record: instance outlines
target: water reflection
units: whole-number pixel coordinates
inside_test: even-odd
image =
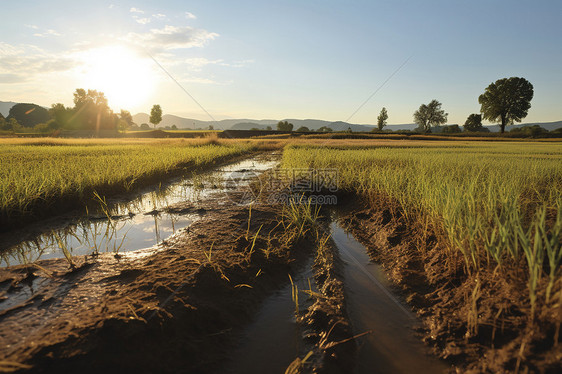
[[[105,201],[100,199],[99,206],[94,209],[90,208],[86,215],[74,219],[71,223],[55,230],[47,229],[41,234],[31,240],[22,241],[7,248],[0,248],[0,267],[34,262],[40,259],[59,258],[64,257],[61,247],[66,248],[73,256],[109,252],[122,252],[136,250],[153,246],[187,226],[200,217],[198,213],[189,210],[173,209],[174,204],[185,202],[195,203],[206,199],[214,194],[226,192],[229,188],[224,181],[237,177],[241,184],[249,182],[244,179],[246,169],[258,174],[275,166],[277,161],[250,159],[225,166],[215,171],[198,174],[193,174],[164,183],[143,192],[137,198],[127,200],[124,196]],[[12,233],[10,241],[17,237],[18,233]],[[4,239],[9,235],[3,234]],[[22,231],[20,237],[24,236]]]

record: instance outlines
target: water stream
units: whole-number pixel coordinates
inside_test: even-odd
[[[331,225],[332,237],[345,263],[344,268],[345,289],[346,293],[348,314],[355,334],[371,330],[372,333],[358,339],[358,348],[356,364],[354,373],[415,373],[419,374],[444,372],[447,368],[445,364],[428,355],[422,342],[414,334],[412,328],[416,325],[417,321],[415,317],[409,310],[392,292],[389,287],[389,282],[381,268],[370,260],[365,247],[351,236],[347,234],[335,220]]]
[[[26,228],[10,233],[3,233],[0,237],[0,267],[37,261],[41,259],[60,258],[64,256],[61,247],[66,247],[72,255],[83,255],[95,252],[121,252],[132,251],[153,246],[200,218],[205,213],[195,209],[187,210],[167,209],[177,203],[194,203],[210,199],[213,195],[225,193],[230,190],[245,186],[257,175],[276,166],[279,158],[268,155],[259,155],[249,159],[228,164],[212,171],[187,175],[144,190],[135,197],[125,196],[116,197],[107,201],[107,209],[100,201],[100,209],[78,216],[73,217],[64,223],[54,226],[46,225],[37,230],[37,234],[30,237]]]

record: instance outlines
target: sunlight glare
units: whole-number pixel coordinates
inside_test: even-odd
[[[153,92],[156,82],[152,64],[150,60],[125,47],[116,45],[98,48],[87,51],[84,55],[85,70],[83,76],[83,84],[85,89],[94,89],[105,93],[110,107],[116,110],[123,109],[130,110],[143,104]]]

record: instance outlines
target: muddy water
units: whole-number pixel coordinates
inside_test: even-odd
[[[242,374],[283,373],[294,359],[301,355],[303,347],[302,332],[296,322],[296,305],[292,295],[292,285],[290,284],[265,299],[253,323],[246,328],[238,343],[238,348],[232,353],[232,357],[223,372],[231,374]],[[293,283],[299,290],[298,304],[300,312],[309,306],[309,300],[302,291],[311,289],[316,292],[315,283],[311,269],[312,259],[297,275],[293,277]]]
[[[34,262],[40,259],[59,258],[64,256],[62,247],[67,248],[73,256],[97,252],[121,252],[132,251],[153,246],[199,219],[204,212],[196,209],[188,210],[180,210],[168,209],[178,203],[196,203],[244,186],[257,175],[277,165],[279,159],[273,155],[259,155],[249,159],[229,164],[212,171],[174,179],[145,190],[135,197],[123,196],[107,201],[107,208],[100,202],[99,209],[80,216],[66,217],[63,223],[57,222],[39,223],[12,233],[5,233],[0,236],[0,267],[17,264]]]
[[[392,293],[388,287],[389,283],[380,267],[370,261],[365,247],[351,236],[347,234],[336,221],[331,224],[332,237],[345,263],[344,274],[348,312],[355,335],[371,329],[372,333],[357,339],[358,348],[355,373],[437,373],[445,371],[448,367],[439,361],[427,355],[422,342],[415,337],[412,329],[416,323],[415,317]]]

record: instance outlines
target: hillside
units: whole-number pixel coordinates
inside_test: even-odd
[[[0,101],[0,113],[5,117],[7,117],[9,113],[9,110],[16,104],[18,103],[14,102],[6,102]]]

